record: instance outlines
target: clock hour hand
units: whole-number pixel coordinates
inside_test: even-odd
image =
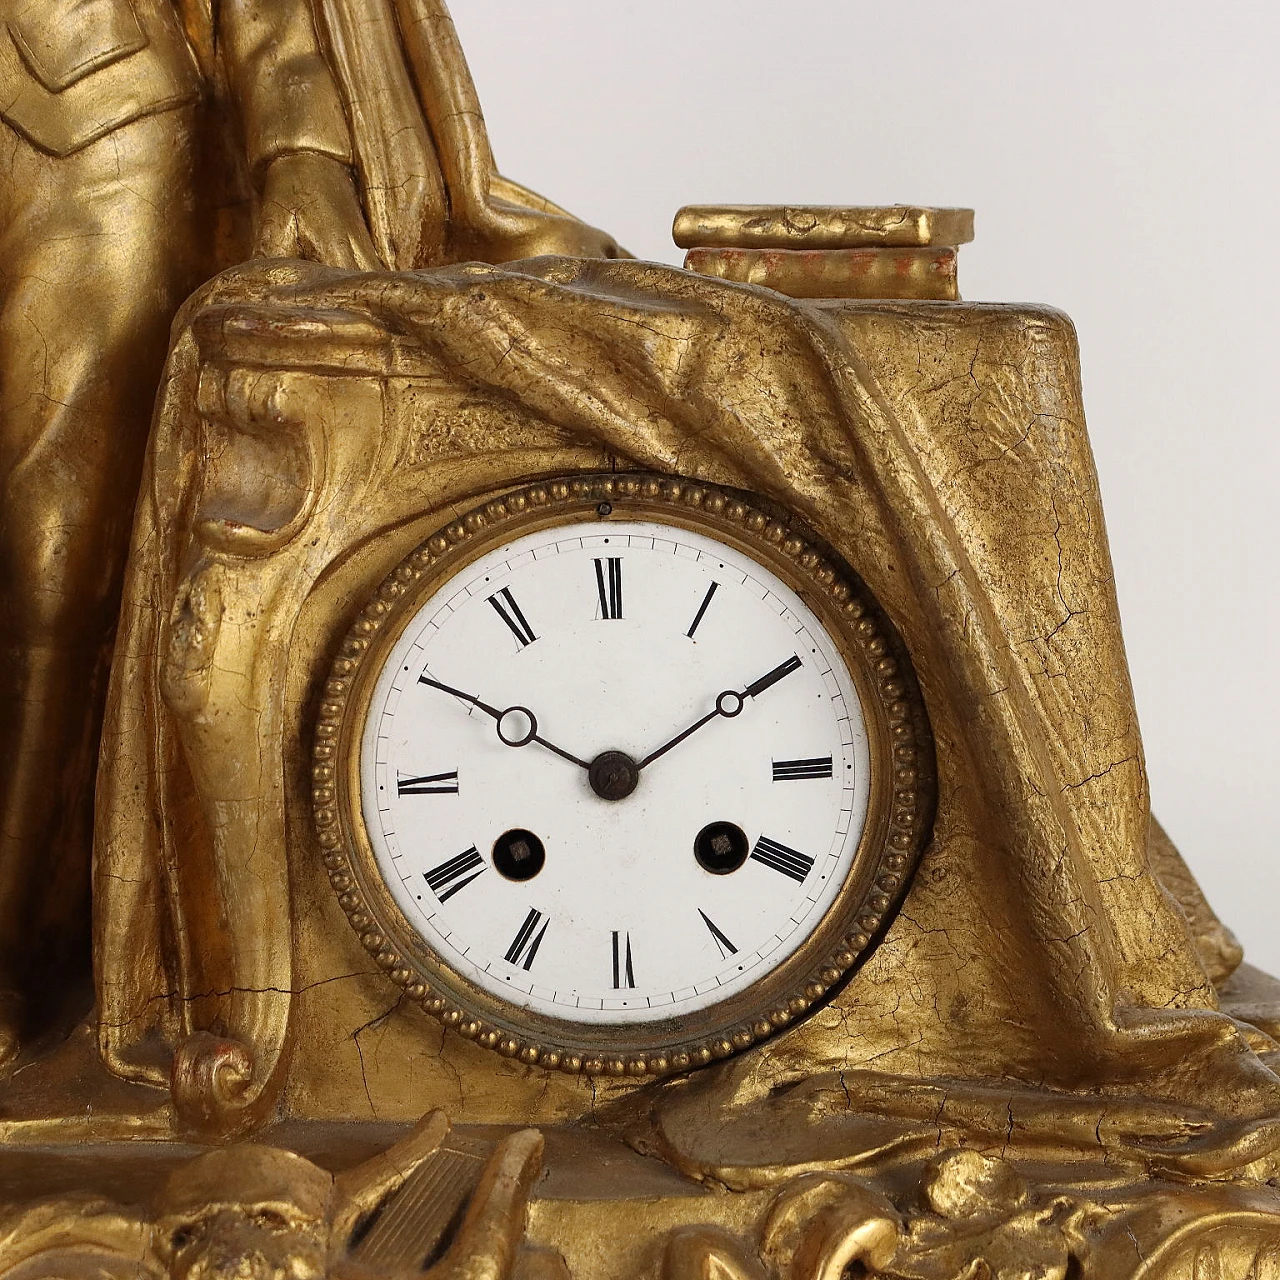
[[[639,762],[637,768],[642,769],[669,751],[711,721],[720,717],[732,718],[740,714],[747,697],[755,698],[803,665],[800,658],[794,654],[783,662],[739,691],[729,690],[723,692],[717,697],[715,709],[705,715]]]
[[[471,704],[495,720],[498,736],[505,746],[521,747],[533,742],[566,760],[584,769],[589,769],[589,764],[550,742],[538,733],[538,724],[534,713],[525,707],[515,706],[499,710],[475,696],[431,678],[424,673],[418,677],[420,683],[449,694]],[[527,728],[520,724],[521,716],[527,721]]]

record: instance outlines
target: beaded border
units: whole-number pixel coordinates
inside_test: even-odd
[[[363,946],[389,978],[426,1011],[468,1039],[527,1064],[574,1073],[643,1076],[681,1071],[727,1057],[771,1036],[807,1014],[844,979],[870,945],[906,889],[932,827],[936,791],[933,746],[926,713],[908,657],[896,636],[884,626],[869,591],[832,566],[827,555],[788,526],[718,486],[680,478],[626,472],[554,479],[510,492],[473,510],[429,537],[385,578],[345,635],[324,687],[313,746],[312,801],[314,827],[331,886]],[[511,519],[616,500],[658,503],[705,511],[782,553],[809,585],[828,597],[846,621],[845,633],[862,652],[889,735],[893,775],[885,840],[867,892],[849,915],[854,927],[798,983],[787,998],[712,1035],[624,1056],[567,1048],[495,1025],[432,986],[414,958],[403,954],[361,889],[353,862],[361,856],[345,832],[339,809],[339,741],[353,686],[377,636],[402,600],[442,557]]]

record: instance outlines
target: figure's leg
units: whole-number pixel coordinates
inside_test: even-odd
[[[143,452],[171,317],[189,280],[191,116],[179,110],[137,122],[69,158],[45,157],[9,134],[2,143],[12,158],[11,205],[0,242],[0,1034],[0,1061],[16,1053],[23,997],[41,1001],[59,965],[87,961],[88,873],[94,767],[106,672]]]

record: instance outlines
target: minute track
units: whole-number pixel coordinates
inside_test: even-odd
[[[739,814],[727,796],[750,759],[752,775],[821,772],[822,755],[770,751],[773,738],[849,738],[843,717],[856,697],[799,602],[770,580],[739,573],[725,560],[633,542],[619,531],[604,538],[538,544],[503,559],[504,588],[538,626],[539,644],[515,649],[492,623],[494,588],[477,576],[454,589],[449,609],[417,640],[408,667],[426,699],[400,698],[398,716],[427,716],[412,738],[416,754],[456,749],[470,799],[449,809],[449,829],[466,822],[489,868],[445,869],[433,922],[447,955],[467,954],[513,998],[538,1008],[571,1007],[594,1019],[647,1017],[645,1009],[703,1007],[765,972],[811,930],[839,881],[824,875],[817,892],[805,893],[809,840],[829,846],[837,827],[851,827],[841,794],[822,788],[819,799],[800,781],[754,793],[758,816]],[[649,780],[625,750],[598,751],[603,743],[628,748],[661,706],[658,695],[746,665],[746,679],[719,694],[679,737],[690,774],[667,768]],[[598,750],[582,789],[570,771],[544,770],[493,742],[492,723],[507,748],[546,739],[532,710],[502,707],[513,695],[571,726],[563,731]],[[720,824],[741,833],[741,858],[723,865],[692,846],[703,821],[671,840],[655,806],[671,803],[684,814],[696,793],[715,807],[727,798]],[[500,862],[517,827],[546,851],[527,880],[517,875],[527,864]],[[668,891],[697,902],[691,924],[665,904]],[[670,859],[681,859],[694,875],[714,874],[705,888],[685,883]],[[670,659],[647,656],[656,636],[672,647]],[[617,907],[628,913],[626,929],[603,924]],[[401,845],[417,842],[416,829],[402,821]],[[687,676],[668,664],[678,655],[691,663]],[[713,718],[735,721],[713,733],[705,728]],[[402,776],[429,777],[436,772],[402,767]],[[538,897],[512,900],[526,882]],[[442,806],[432,803],[429,821],[434,832]],[[632,781],[614,786],[625,764]],[[471,719],[451,711],[452,703],[471,710]],[[655,874],[637,875],[656,856]],[[699,628],[692,620],[706,602]]]

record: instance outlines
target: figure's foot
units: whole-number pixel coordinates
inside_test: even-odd
[[[25,1003],[22,993],[12,988],[0,988],[0,1068],[6,1066],[16,1059],[21,1049],[22,1025]]]

